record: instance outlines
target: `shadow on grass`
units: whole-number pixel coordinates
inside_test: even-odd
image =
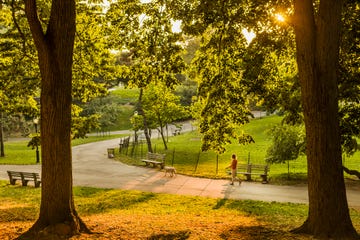
[[[24,221],[28,221],[35,220],[38,215],[39,210],[38,209],[34,209],[34,207],[6,207],[8,208],[1,209],[0,212],[0,222],[5,222]]]
[[[308,210],[308,206],[306,204],[286,203],[267,202],[259,201],[248,200],[238,201],[229,200],[225,207],[229,209],[237,210],[244,213],[248,215],[258,216],[262,216],[263,220],[267,220],[267,217],[274,218],[278,217],[289,218],[289,219],[295,217],[306,218]]]
[[[213,207],[214,210],[219,209],[224,206],[225,206],[225,205],[227,201],[227,199],[223,198],[224,199],[220,199],[216,202],[218,203]]]
[[[286,173],[282,173],[282,174],[271,175],[270,180],[269,180],[272,184],[283,185],[292,185],[303,184],[307,184],[307,174],[305,173],[289,173],[291,174]]]
[[[235,228],[234,228],[224,232],[220,235],[221,239],[238,239],[261,240],[282,240],[287,239],[298,240],[311,239],[310,236],[303,235],[297,234],[293,234],[287,231],[282,230],[278,229],[272,229],[268,228],[265,226],[240,226]]]
[[[98,195],[87,198],[78,199],[77,209],[78,209],[80,213],[93,214],[101,213],[105,213],[110,211],[114,209],[128,209],[141,203],[147,202],[152,200],[152,199],[156,198],[156,194],[152,193],[146,193],[134,191],[122,191],[120,194],[119,191],[112,190],[102,194]]]
[[[190,231],[178,231],[180,232],[171,233],[159,234],[153,235],[146,239],[151,240],[185,240],[189,238],[190,236]]]

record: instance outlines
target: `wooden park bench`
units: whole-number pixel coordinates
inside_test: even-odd
[[[175,129],[173,132],[173,135],[176,136],[176,135],[180,135],[181,131],[181,128],[177,128],[179,129]]]
[[[146,158],[147,159],[144,159],[140,160],[146,164],[146,166],[151,166],[152,164],[152,167],[160,166],[161,169],[163,169],[165,165],[165,154],[161,154],[148,152]]]
[[[251,176],[254,175],[259,175],[262,179],[262,183],[268,183],[268,178],[269,166],[267,165],[253,164],[249,163],[251,164],[238,164],[237,174],[242,174],[246,176],[246,180],[249,181],[251,181]]]
[[[27,186],[28,182],[30,181],[34,181],[34,183],[35,187],[39,187],[41,182],[40,177],[38,173],[23,172],[15,171],[7,171],[11,185],[15,185],[15,184],[17,180],[21,180],[22,184],[22,186]]]
[[[119,152],[121,153],[123,149],[126,149],[127,150],[129,146],[130,140],[130,136],[128,137],[122,138],[120,139],[119,148]]]

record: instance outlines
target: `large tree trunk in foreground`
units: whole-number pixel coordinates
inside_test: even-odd
[[[43,31],[37,15],[36,0],[24,0],[26,14],[38,53],[39,63],[42,78],[41,83],[41,133],[42,155],[42,188],[40,214],[38,219],[29,231],[23,235],[24,238],[37,239],[52,239],[50,235],[66,235],[70,236],[75,234],[86,228],[77,214],[74,205],[72,190],[72,165],[71,142],[70,129],[71,131],[71,104],[72,98],[71,94],[72,80],[72,63],[75,28],[75,0],[52,0],[51,15],[45,34]]]
[[[336,0],[322,0],[316,18],[312,0],[294,0],[295,13],[294,24],[296,36],[297,58],[302,95],[302,100],[306,130],[308,172],[309,208],[308,218],[303,225],[296,231],[311,234],[324,239],[358,239],[359,236],[353,226],[350,218],[346,195],[341,156],[340,134],[338,117],[337,80],[338,58],[341,19],[342,1]]]

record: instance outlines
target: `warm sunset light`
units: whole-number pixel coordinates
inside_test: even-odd
[[[180,20],[171,20],[172,26],[172,32],[175,33],[180,33],[181,31],[181,25],[182,21]]]
[[[276,16],[274,17],[278,20],[277,21],[281,22],[285,22],[285,18],[282,14],[278,13],[274,15]]]
[[[256,34],[254,32],[250,31],[246,30],[248,29],[244,29],[243,28],[242,33],[244,36],[247,42],[247,44],[250,44],[253,39],[255,38]]]

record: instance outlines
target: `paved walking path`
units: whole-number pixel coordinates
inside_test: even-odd
[[[73,173],[75,186],[86,186],[106,188],[128,189],[161,193],[167,193],[221,198],[238,199],[247,199],[268,201],[302,203],[308,203],[307,190],[307,186],[282,186],[267,184],[263,184],[256,182],[243,182],[240,186],[236,184],[234,186],[230,185],[228,180],[219,180],[191,177],[180,175],[174,177],[164,176],[164,172],[150,168],[130,166],[121,163],[107,157],[107,148],[112,147],[118,147],[119,139],[105,141],[86,144],[73,147]],[[8,179],[6,170],[14,170],[33,171],[40,172],[40,165],[0,165],[0,179]],[[360,207],[360,191],[359,187],[353,187],[347,190],[349,205],[353,207]]]

